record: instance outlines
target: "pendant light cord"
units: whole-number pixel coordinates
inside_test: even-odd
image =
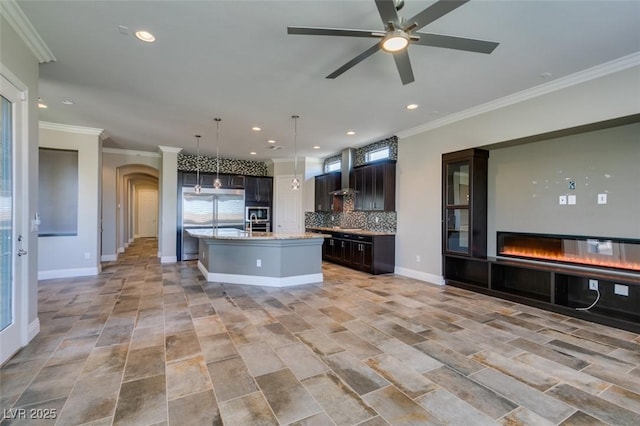
[[[220,134],[219,128],[221,120],[221,118],[214,118],[214,121],[216,121],[216,179],[219,179],[219,132]]]
[[[198,185],[200,181],[199,177],[200,167],[200,139],[201,135],[195,135],[195,136],[197,140],[197,177],[196,184]]]
[[[297,178],[297,121],[299,117],[298,115],[293,115],[292,117],[294,120],[294,177]]]

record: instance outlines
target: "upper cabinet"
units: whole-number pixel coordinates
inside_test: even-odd
[[[245,201],[248,203],[259,203],[270,204],[272,200],[273,177],[267,177],[245,176]]]
[[[339,190],[341,185],[341,172],[333,172],[315,176],[315,212],[329,212],[333,211],[333,205],[334,195],[330,192]]]
[[[454,254],[482,258],[486,257],[487,235],[487,183],[488,151],[479,149],[470,149],[442,155],[443,185],[443,249],[444,253]]]
[[[241,189],[245,188],[245,177],[241,175],[218,174],[221,182],[221,188],[230,189]],[[200,184],[202,188],[214,188],[214,182],[216,178],[216,173],[204,172],[200,172]],[[192,187],[196,185],[197,181],[197,172],[179,172],[181,175],[182,186],[187,187]]]
[[[396,161],[384,161],[354,168],[351,175],[351,183],[353,187],[357,192],[354,197],[354,210],[367,211],[395,211],[395,187],[396,165]]]

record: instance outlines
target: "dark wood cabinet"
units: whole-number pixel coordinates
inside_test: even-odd
[[[221,188],[230,189],[241,189],[245,188],[245,177],[241,175],[220,174],[219,177],[222,185]],[[181,186],[186,187],[194,187],[197,183],[197,172],[179,172],[179,181],[181,182]],[[200,172],[200,184],[202,188],[214,188],[214,182],[217,174],[208,172]]]
[[[267,177],[245,176],[245,201],[248,203],[260,203],[269,204],[272,202],[273,182],[273,177]]]
[[[329,212],[333,211],[334,195],[330,192],[339,190],[341,185],[341,172],[333,172],[324,174],[315,177],[315,212]]]
[[[442,155],[443,189],[443,253],[482,258],[486,258],[487,240],[487,172],[489,152],[481,149],[470,149]]]
[[[354,201],[354,210],[365,211],[395,211],[395,185],[396,165],[395,161],[384,161],[354,168],[350,177],[353,188],[357,191]]]
[[[323,247],[323,260],[331,262],[373,274],[393,273],[395,266],[395,235],[365,235],[337,232],[331,232],[332,238],[326,238]]]

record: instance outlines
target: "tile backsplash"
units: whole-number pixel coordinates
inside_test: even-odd
[[[396,232],[397,216],[397,212],[363,211],[353,211],[353,197],[346,195],[343,200],[343,212],[305,212],[305,227],[330,227],[353,228],[365,229],[370,231],[387,232]]]

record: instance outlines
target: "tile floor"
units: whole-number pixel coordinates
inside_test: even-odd
[[[633,334],[454,288],[436,286],[398,276],[372,276],[326,263],[324,283],[280,290],[204,282],[193,263],[159,265],[155,239],[137,240],[117,262],[106,264],[98,277],[41,281],[39,293],[40,334],[0,370],[0,402],[5,424],[178,425],[417,425],[440,424],[465,425],[555,425],[640,425],[640,336]]]

